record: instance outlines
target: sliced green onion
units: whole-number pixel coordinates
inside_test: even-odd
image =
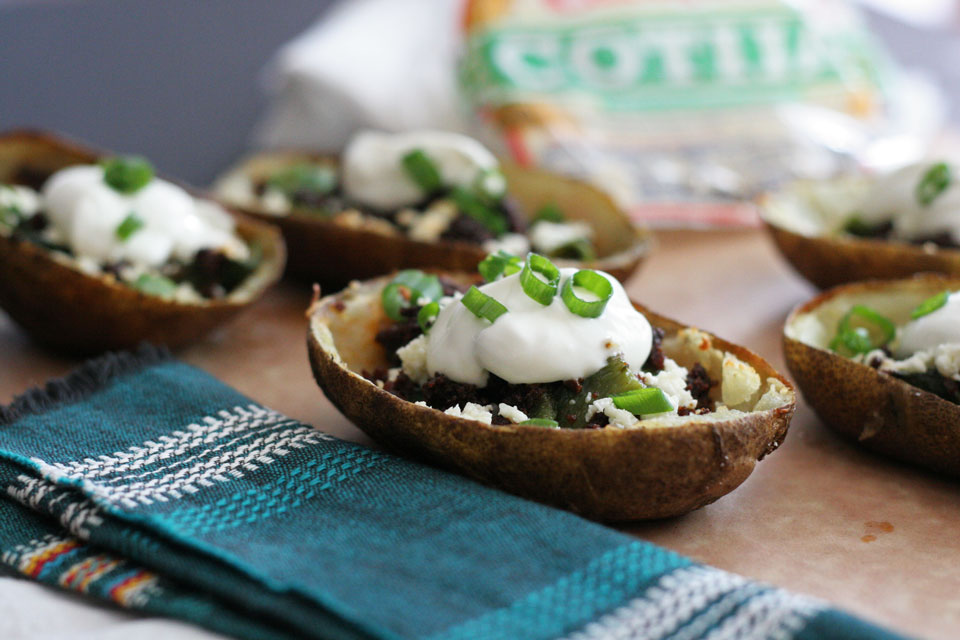
[[[105,160],[102,164],[104,171],[104,180],[108,186],[123,194],[132,194],[146,186],[154,178],[154,168],[146,159],[139,156],[121,156]]]
[[[565,216],[557,204],[552,202],[544,205],[538,210],[534,216],[534,221],[547,221],[556,223],[565,222]]]
[[[666,412],[673,410],[673,406],[661,389],[654,387],[638,389],[611,396],[615,406],[619,409],[625,410],[635,415],[651,415]]]
[[[385,312],[392,320],[399,322],[406,319],[402,310],[420,305],[420,301],[425,298],[429,301],[435,301],[442,297],[443,289],[438,277],[415,269],[399,271],[381,293],[381,302]]]
[[[585,238],[579,238],[556,248],[551,252],[551,256],[557,258],[570,259],[584,261],[594,260],[596,255],[589,240]]]
[[[599,317],[603,312],[613,293],[613,287],[607,278],[593,270],[579,270],[571,277],[567,279],[561,290],[561,298],[571,312],[582,317],[592,318]],[[596,295],[599,300],[593,301],[588,301],[578,297],[574,291],[573,286],[580,287]]]
[[[424,334],[428,333],[439,312],[439,303],[434,301],[423,306],[418,313],[417,319],[420,327]]]
[[[529,252],[519,278],[520,283],[525,293],[531,298],[542,305],[546,306],[550,305],[558,290],[560,273],[556,266],[548,259],[541,255]],[[544,280],[537,276],[538,273],[544,276]]]
[[[281,169],[271,175],[266,182],[267,187],[280,191],[289,196],[297,192],[305,191],[326,194],[331,192],[335,189],[337,182],[336,173],[332,167],[315,164],[303,163]]]
[[[498,201],[502,199],[506,192],[506,180],[502,172],[498,169],[487,169],[480,172],[474,182],[474,189],[477,193],[491,201]]]
[[[393,320],[399,322],[405,320],[401,310],[414,306],[410,299],[415,296],[417,292],[413,291],[407,287],[398,283],[389,283],[383,290],[381,294],[381,302],[384,310],[388,317]]]
[[[847,321],[849,326],[855,318],[859,318],[873,325],[880,330],[882,338],[881,344],[885,344],[893,340],[896,334],[896,326],[891,320],[871,308],[864,305],[856,305],[847,313]]]
[[[136,232],[142,228],[145,224],[144,220],[138,216],[135,212],[130,212],[116,228],[115,233],[118,238],[125,241]]]
[[[171,295],[177,290],[177,284],[172,280],[160,275],[144,273],[139,276],[132,284],[133,288],[138,290],[145,294],[150,295],[164,297]]]
[[[914,320],[929,314],[937,310],[946,305],[950,292],[946,290],[928,298],[922,302],[912,311],[911,316]]]
[[[402,164],[408,176],[427,194],[431,194],[440,190],[443,185],[440,173],[436,165],[422,149],[416,149],[403,156]]]
[[[867,353],[875,348],[873,342],[870,338],[868,330],[862,327],[854,329],[849,329],[845,331],[839,331],[829,345],[830,349],[841,354],[845,349],[848,355],[853,355]]]
[[[928,206],[947,189],[952,180],[951,170],[948,164],[943,161],[932,166],[926,171],[915,189],[915,196],[918,202],[923,206]]]
[[[868,237],[874,235],[876,227],[864,221],[859,213],[855,213],[849,218],[848,218],[843,227],[844,231],[852,235],[860,237]]]
[[[493,323],[502,315],[508,312],[507,308],[497,300],[483,293],[475,286],[471,286],[461,301],[471,312],[479,318],[485,319]]]
[[[419,292],[421,298],[425,297],[432,301],[439,300],[443,295],[443,288],[437,276],[432,274],[428,274],[416,269],[409,269],[398,272],[391,282],[401,284]]]
[[[555,428],[559,428],[559,424],[557,421],[550,419],[537,418],[533,418],[517,423],[520,425],[525,425],[542,427]]]
[[[843,316],[838,324],[837,333],[828,346],[832,350],[839,353],[846,352],[848,356],[865,353],[882,346],[894,339],[896,332],[896,326],[891,320],[869,307],[862,305],[855,305]],[[854,322],[858,322],[860,326],[854,326]]]
[[[15,206],[6,206],[4,207],[0,207],[0,224],[3,224],[8,227],[12,228],[18,225],[22,218],[19,208]]]
[[[518,257],[505,252],[501,250],[494,254],[489,255],[479,263],[478,270],[486,282],[491,282],[501,275],[508,276],[518,272],[523,268],[523,261]]]
[[[502,213],[496,209],[489,206],[474,193],[461,187],[457,187],[451,191],[450,196],[460,211],[478,221],[490,230],[494,235],[499,236],[507,231],[507,223]]]

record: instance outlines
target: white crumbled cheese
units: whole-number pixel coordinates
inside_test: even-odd
[[[914,374],[924,373],[931,369],[936,369],[940,375],[960,381],[960,343],[940,344],[933,349],[918,351],[906,358],[899,360],[889,357],[884,351],[877,349],[863,355],[854,356],[855,361],[871,366],[873,362],[879,359],[879,370],[887,373]]]
[[[80,271],[89,275],[97,275],[103,272],[98,262],[88,256],[78,256],[75,261],[76,266]]]
[[[32,217],[41,207],[40,198],[38,193],[32,189],[18,185],[6,185],[0,184],[0,209],[4,209],[9,208],[15,210],[20,216],[25,218]]]
[[[488,240],[483,243],[483,248],[486,253],[495,253],[502,251],[513,255],[522,256],[526,255],[530,250],[530,242],[526,236],[518,233],[506,233],[497,238]]]
[[[421,400],[422,401],[418,401],[414,402],[414,404],[419,406],[428,407],[429,409],[429,405],[426,402]]]
[[[779,380],[775,378],[767,378],[768,390],[761,396],[757,403],[751,411],[764,411],[782,406],[790,402],[790,393],[788,388]]]
[[[291,209],[291,202],[281,190],[271,188],[267,188],[261,197],[260,203],[263,210],[270,214],[279,215],[288,213]]]
[[[515,423],[519,423],[529,419],[525,413],[514,406],[503,403],[499,403],[499,415]]]
[[[941,375],[952,378],[956,380],[960,380],[960,343],[947,344],[940,345],[935,349],[933,361],[936,368]]]
[[[687,387],[686,379],[688,371],[685,367],[681,367],[673,360],[665,357],[663,370],[655,375],[640,371],[640,379],[648,386],[661,389],[675,409],[682,407],[689,409],[695,409],[697,404]]]
[[[448,228],[457,215],[457,207],[450,201],[442,200],[435,203],[421,215],[417,216],[411,220],[407,235],[413,240],[425,242],[436,242]]]
[[[759,374],[749,365],[743,362],[729,352],[724,355],[722,363],[721,394],[723,403],[728,406],[735,407],[749,401],[760,388],[761,382]]]
[[[395,382],[399,375],[402,370],[401,368],[392,368],[388,370],[387,380],[391,382]]]
[[[422,385],[430,377],[427,365],[426,335],[421,335],[411,341],[397,350],[397,355],[400,359],[402,364],[402,370],[415,382]]]
[[[492,424],[492,414],[489,408],[475,403],[467,402],[461,411],[458,405],[449,408],[443,412],[451,416],[474,420],[488,424]]]
[[[620,409],[616,407],[612,398],[607,397],[594,401],[588,408],[586,415],[587,422],[594,417],[597,413],[602,412],[608,417],[610,425],[622,428],[629,428],[637,425],[639,421],[633,414],[626,410]]]
[[[572,222],[553,222],[542,220],[529,227],[528,234],[533,249],[539,252],[549,254],[564,246],[580,240],[589,240],[593,234],[593,229],[589,224],[580,221]]]

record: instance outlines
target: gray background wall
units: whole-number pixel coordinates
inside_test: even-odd
[[[112,150],[133,151],[147,155],[164,173],[204,185],[244,151],[251,130],[266,102],[258,74],[274,52],[284,43],[311,24],[333,0],[88,0],[81,2],[4,3],[0,0],[0,129],[29,125],[62,131]]]
[[[20,1],[0,0],[0,129],[29,125],[60,130],[113,150],[145,153],[166,173],[203,186],[245,150],[252,127],[266,104],[258,74],[279,46],[314,22],[335,0],[74,0]],[[960,95],[960,44],[950,24],[934,30],[921,30],[878,15],[870,15],[871,24],[899,60],[911,66],[923,66],[937,76],[952,99]],[[960,121],[960,100],[951,100],[952,121]]]

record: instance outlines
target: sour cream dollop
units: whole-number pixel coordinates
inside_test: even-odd
[[[899,343],[894,354],[899,358],[906,358],[920,351],[930,351],[941,345],[948,344],[960,344],[960,292],[956,292],[949,295],[945,305],[933,312],[911,321],[902,327],[899,338]]]
[[[384,210],[390,210],[416,204],[422,200],[425,194],[406,172],[402,164],[403,157],[414,150],[421,150],[435,163],[444,183],[451,186],[470,186],[483,171],[498,168],[499,164],[495,156],[475,139],[459,134],[439,131],[423,130],[395,134],[372,131],[363,131],[354,136],[345,149],[342,159],[342,184],[348,196],[359,203]]]
[[[63,169],[49,178],[42,189],[43,207],[56,233],[69,244],[76,256],[90,258],[98,262],[127,260],[134,264],[157,268],[173,258],[189,262],[200,248],[223,249],[231,258],[244,259],[248,251],[245,244],[233,232],[233,219],[218,205],[212,202],[195,199],[183,189],[162,179],[154,178],[145,186],[130,195],[117,192],[105,182],[103,168],[96,165],[78,165]],[[143,222],[143,226],[125,238],[118,236],[117,229],[132,212]]]
[[[918,199],[916,194],[918,186],[926,174],[936,164],[927,162],[904,167],[891,174],[877,179],[857,210],[859,218],[870,225],[878,225],[889,221],[893,223],[893,236],[905,240],[914,240],[932,237],[947,232],[955,242],[960,242],[960,176],[951,166],[951,179],[946,188],[927,205],[923,205]]]
[[[558,295],[545,307],[523,292],[518,273],[478,287],[481,291],[497,300],[509,310],[491,323],[476,316],[457,298],[444,305],[427,337],[427,368],[431,374],[442,373],[456,381],[485,387],[490,372],[513,384],[550,382],[586,377],[602,368],[610,356],[620,353],[632,369],[639,370],[647,359],[652,347],[652,328],[646,318],[633,307],[619,281],[603,273],[613,286],[613,294],[602,314],[596,318],[585,318],[572,313]],[[561,286],[578,270],[561,268]],[[586,300],[590,294],[577,291]]]

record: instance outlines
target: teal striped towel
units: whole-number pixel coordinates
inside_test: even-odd
[[[199,370],[173,360],[163,352],[145,346],[135,353],[106,355],[0,409],[0,556],[5,565],[33,579],[133,609],[178,618],[239,638],[406,639],[441,640],[505,639],[892,638],[896,636],[809,598],[714,569],[569,514],[499,492],[463,478],[332,437],[253,402]]]

